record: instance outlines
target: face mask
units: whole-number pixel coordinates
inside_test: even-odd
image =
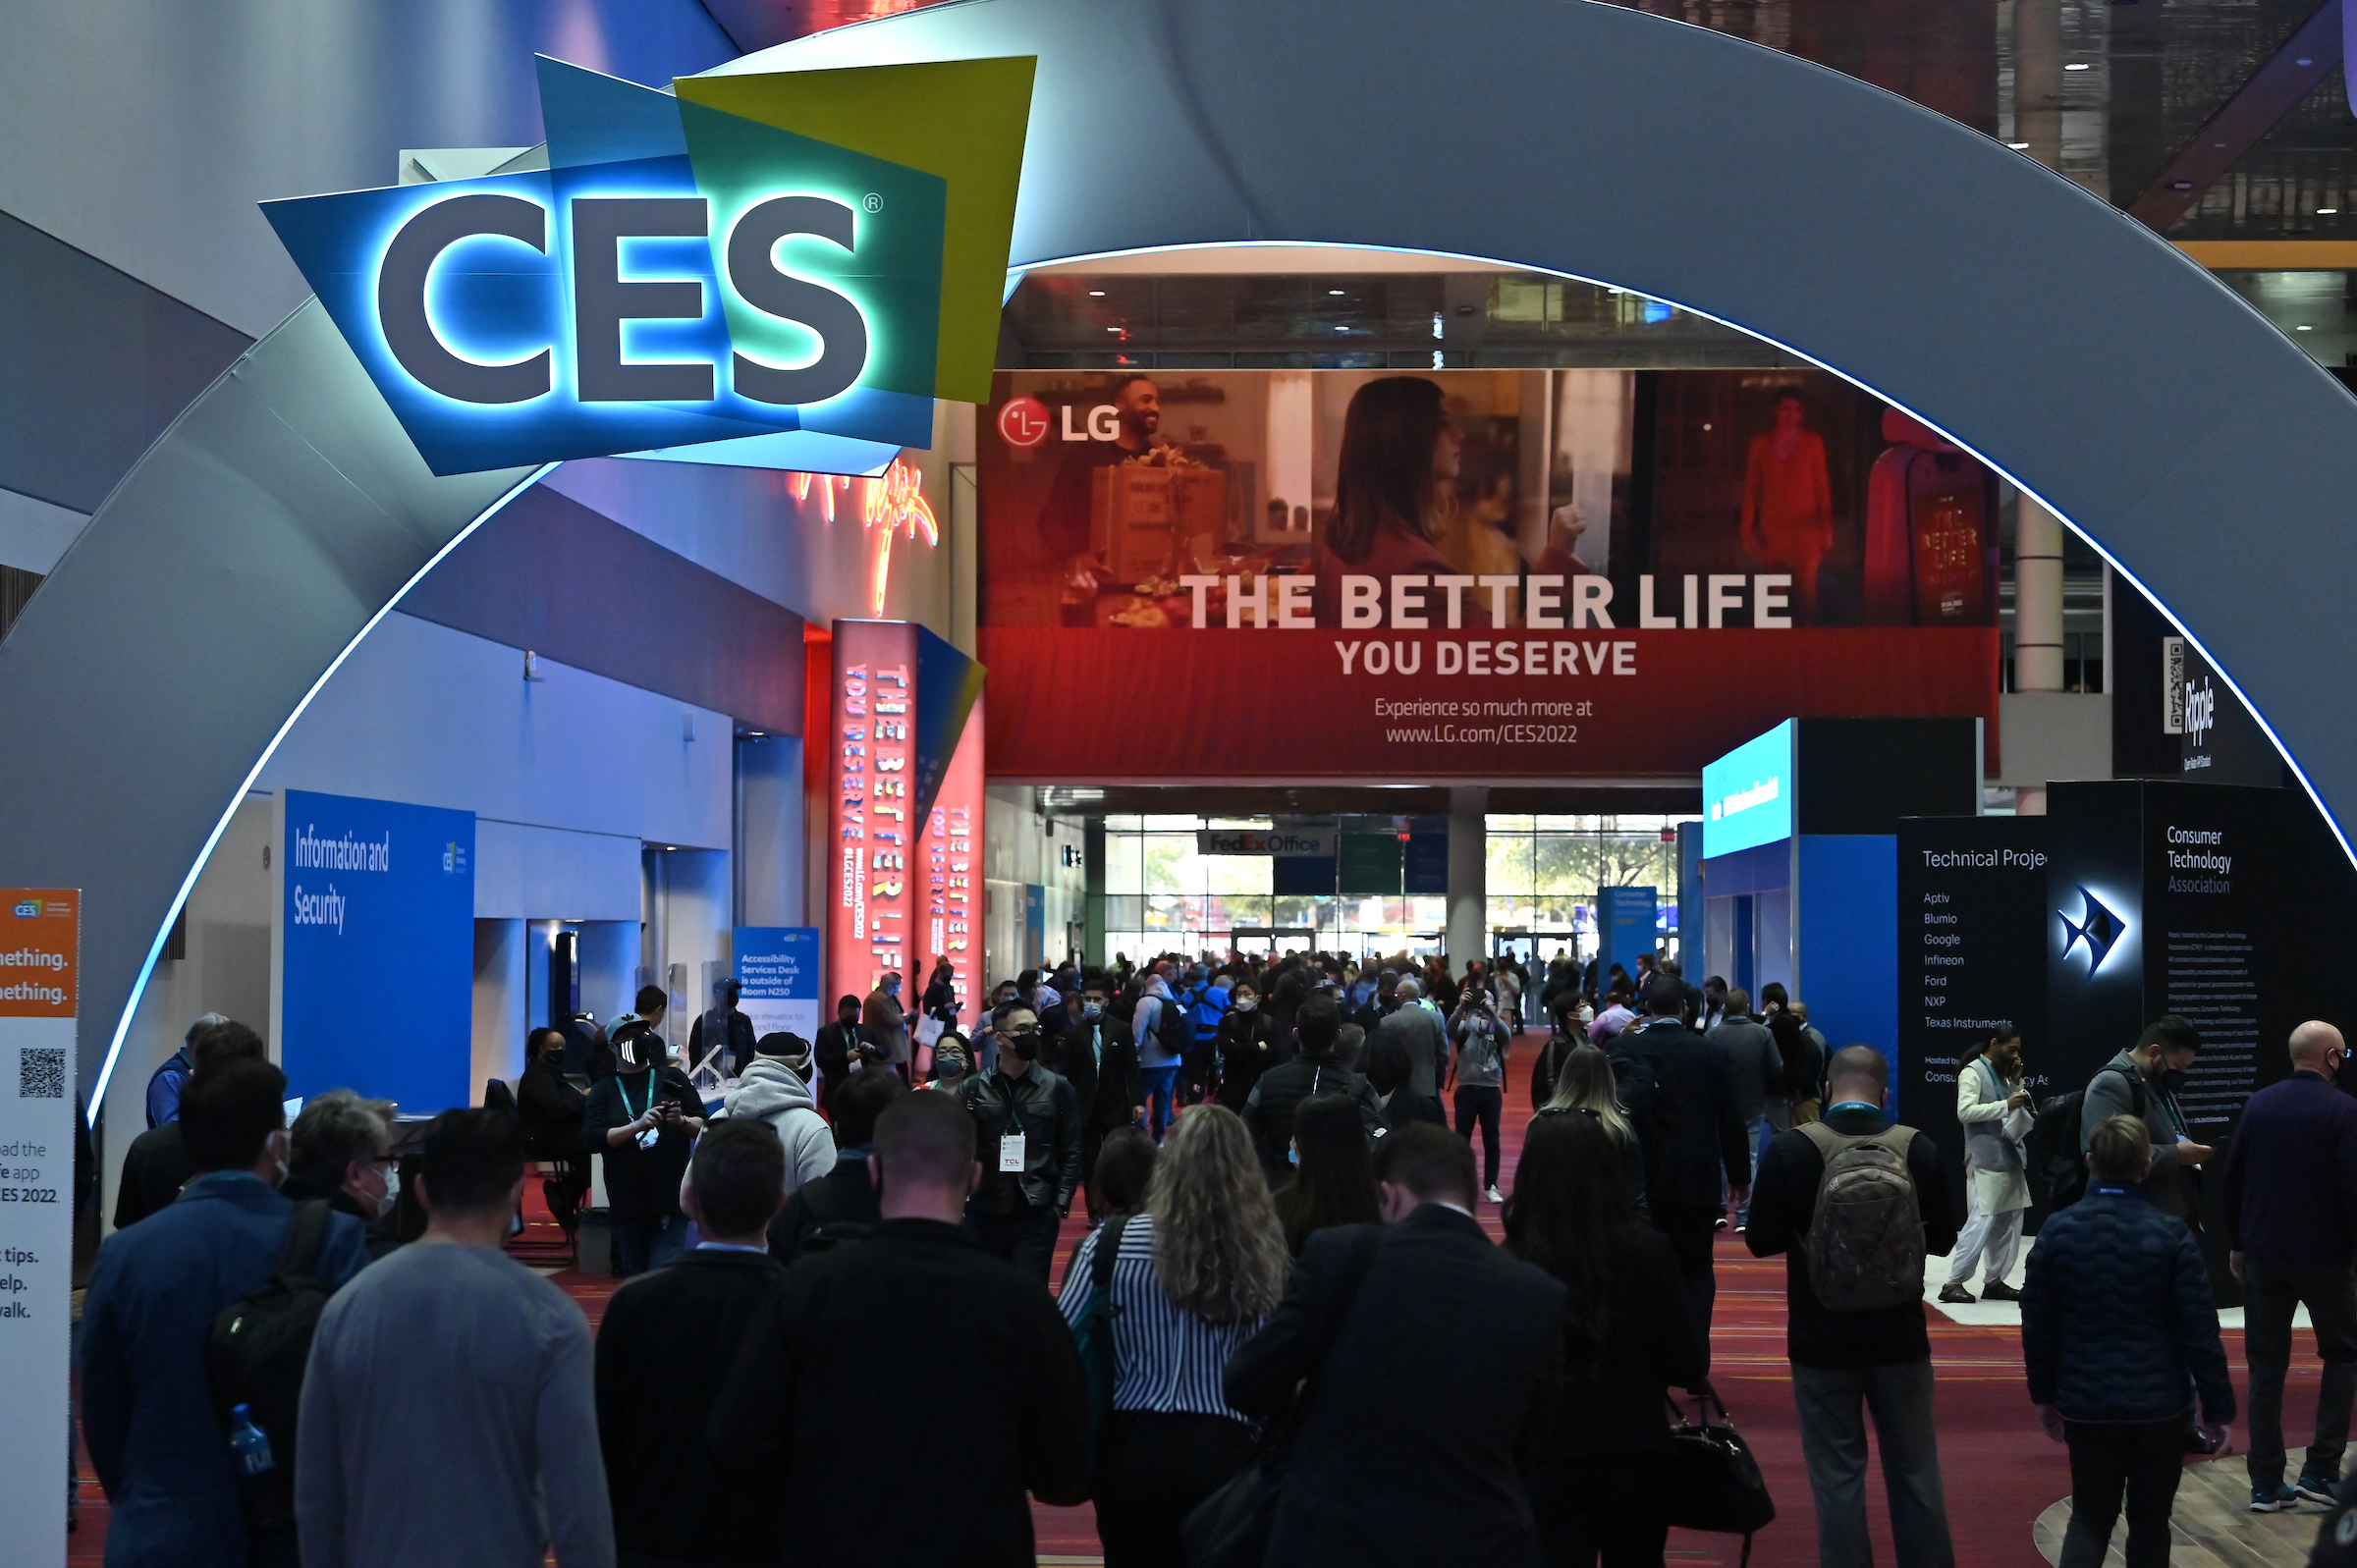
[[[955,1077],[963,1075],[967,1069],[967,1062],[961,1054],[937,1054],[935,1060],[936,1075],[940,1077]]]
[[[397,1205],[400,1188],[400,1179],[397,1167],[381,1171],[385,1191],[374,1200],[377,1216],[381,1218],[391,1214]]]
[[[1040,1048],[1039,1037],[1035,1029],[1024,1029],[1011,1034],[1008,1038],[1013,1052],[1020,1060],[1029,1061],[1037,1059]]]
[[[272,1185],[283,1185],[290,1172],[288,1156],[290,1146],[289,1135],[282,1131],[270,1135],[269,1149],[277,1171]]]
[[[1081,1016],[1085,1019],[1091,1021],[1100,1020],[1104,1014],[1104,1006],[1101,1002],[1093,1001],[1084,1001],[1081,1010]]]
[[[1297,1145],[1288,1143],[1288,1164],[1297,1167],[1299,1162]]]
[[[898,999],[901,989],[901,984],[897,979],[887,983],[884,989],[887,996]]]
[[[2169,1068],[2164,1071],[2159,1081],[2159,1086],[2164,1093],[2174,1095],[2184,1088],[2188,1080],[2188,1074],[2182,1069]]]
[[[1236,1012],[1249,1014],[1257,1009],[1257,999],[1245,998],[1236,1000],[1233,1003],[1233,1008]]]

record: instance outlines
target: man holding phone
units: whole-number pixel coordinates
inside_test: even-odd
[[[583,1115],[583,1141],[590,1151],[603,1157],[614,1242],[614,1274],[626,1278],[675,1262],[685,1253],[687,1220],[680,1206],[680,1187],[705,1117],[701,1098],[681,1071],[668,1063],[663,1044],[635,1014],[617,1019],[612,1038],[618,1072],[591,1088]]]

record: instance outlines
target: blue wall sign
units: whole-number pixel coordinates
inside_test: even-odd
[[[473,1103],[471,1072],[475,817],[469,812],[289,790],[285,796],[280,1051],[291,1096],[306,1099],[339,1086],[396,1103],[404,1114],[429,1114]]]
[[[789,1032],[811,1042],[820,1023],[819,1000],[820,992],[819,934],[815,927],[739,927],[733,931],[734,973],[740,989],[740,1007],[752,1024],[756,1041],[773,1032]]]

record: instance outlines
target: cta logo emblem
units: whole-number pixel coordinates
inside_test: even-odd
[[[13,908],[14,915],[19,918],[38,918],[42,912],[42,902],[36,899],[28,899],[16,903]]]
[[[2066,938],[2062,955],[2066,960],[2083,942],[2089,952],[2088,975],[2094,974],[2127,930],[2125,922],[2102,903],[2081,885],[2077,890],[2082,905],[2081,914],[2075,922],[2067,913],[2057,911]]]
[[[543,58],[538,81],[548,141],[545,167],[464,180],[266,202],[263,209],[325,309],[431,468],[445,474],[795,433],[821,439],[775,449],[778,467],[871,473],[906,446],[929,446],[934,399],[986,400],[1034,64],[1028,58],[682,80],[672,95]]]

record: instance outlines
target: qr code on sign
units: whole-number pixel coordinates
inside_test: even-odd
[[[65,1071],[66,1052],[61,1049],[26,1049],[21,1050],[19,1094],[21,1099],[63,1099],[65,1094]]]

